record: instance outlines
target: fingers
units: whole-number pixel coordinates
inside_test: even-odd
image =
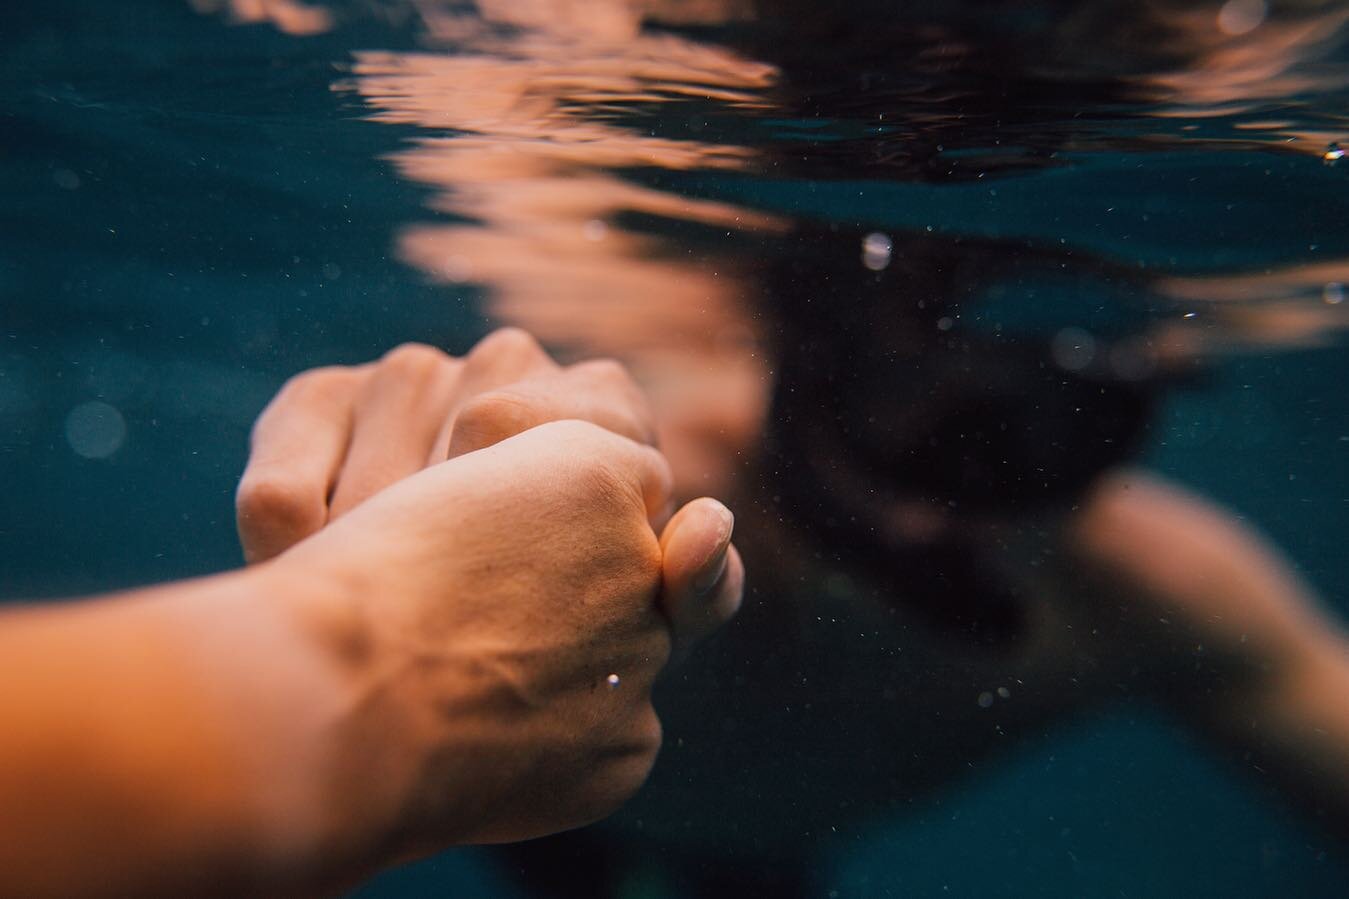
[[[555,371],[559,368],[534,337],[521,328],[504,327],[493,332],[476,344],[465,359],[464,384],[467,392],[480,393],[500,385]]]
[[[478,343],[464,359],[461,380],[457,393],[459,405],[469,402],[471,398],[523,379],[542,376],[557,372],[559,367],[532,336],[519,328],[502,328],[490,334]],[[435,464],[445,460],[462,409],[456,408],[443,418],[436,436],[428,452],[425,464]],[[497,438],[497,441],[520,431],[514,431]]]
[[[734,521],[731,511],[714,499],[702,498],[685,505],[668,524],[661,536],[663,560],[663,607],[671,622],[677,649],[683,650],[729,621],[739,608],[743,594],[744,570],[739,554],[731,543]]]
[[[672,511],[674,478],[668,461],[658,450],[605,430],[592,423],[575,420],[566,420],[546,423],[521,433],[495,446],[519,460],[515,464],[538,464],[538,460],[561,457],[567,460],[568,479],[580,483],[609,497],[621,497],[635,503],[639,500],[654,533],[658,533]]]
[[[455,402],[463,364],[438,349],[423,344],[407,344],[390,351],[380,360],[361,390],[354,407],[354,423],[349,447],[328,510],[328,520],[333,520],[382,489],[422,469]]]
[[[572,419],[587,421],[639,443],[655,444],[654,418],[644,395],[623,366],[613,360],[594,360],[575,365],[543,377],[534,377],[475,397],[464,404],[454,423],[446,458],[454,458],[494,444],[536,426],[552,421]]]
[[[524,378],[556,372],[558,367],[533,338],[519,329],[504,328],[481,340],[462,361],[424,344],[404,344],[384,356],[376,366],[355,407],[351,443],[330,502],[328,520],[335,519],[384,488],[444,458],[458,414],[465,401],[486,390]],[[500,409],[487,416],[479,415],[477,421],[490,420],[499,431]]]
[[[352,424],[355,399],[370,373],[370,366],[354,368],[335,367],[313,370],[290,380],[263,412],[253,430],[250,458],[236,494],[237,525],[246,560],[251,563],[268,560],[321,528],[326,523],[328,497],[346,454]]]
[[[506,328],[487,336],[461,361],[427,345],[409,344],[398,347],[370,366],[316,370],[294,379],[265,412],[256,427],[253,452],[238,495],[239,528],[247,559],[254,562],[276,555],[386,487],[432,464],[481,449],[545,423],[573,419],[586,421],[636,443],[654,443],[655,422],[642,392],[620,363],[601,359],[561,369],[531,336],[518,329]],[[643,496],[652,527],[658,531],[671,514],[669,465],[654,452],[644,464]]]
[[[669,520],[673,511],[674,477],[669,463],[663,454],[651,447],[614,435],[612,439],[627,446],[634,455],[638,481],[647,517],[654,533],[659,534]]]

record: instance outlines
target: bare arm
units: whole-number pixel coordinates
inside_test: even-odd
[[[1148,667],[1162,666],[1166,679],[1160,692],[1190,721],[1231,748],[1252,773],[1291,793],[1318,818],[1349,836],[1349,640],[1269,542],[1213,504],[1148,476],[1123,473],[1104,483],[1071,532],[1080,552],[1112,574],[1133,603],[1138,631],[1128,651],[1152,655]]]
[[[325,806],[335,798],[323,772],[338,761],[327,744],[354,685],[283,612],[301,592],[337,601],[341,585],[291,577],[282,567],[255,570],[85,603],[4,613],[0,622],[0,896],[33,896],[236,893],[293,889],[334,873],[346,852],[356,853],[379,828],[369,812],[388,804],[377,795],[380,784],[361,778],[343,794],[343,815],[328,815]]]
[[[406,478],[273,559],[242,572],[90,602],[0,614],[0,896],[301,895],[330,890],[381,865],[453,844],[523,839],[594,821],[618,807],[644,780],[661,738],[649,691],[671,648],[671,609],[695,605],[703,612],[690,626],[703,630],[735,611],[742,573],[730,547],[730,514],[709,499],[687,505],[657,538],[648,521],[668,500],[669,472],[656,450],[574,420],[547,424]],[[272,501],[264,491],[249,500],[258,509]]]

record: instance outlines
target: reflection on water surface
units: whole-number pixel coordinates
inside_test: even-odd
[[[946,804],[981,776],[1010,791],[1027,770],[994,767],[1068,722],[1128,699],[1150,702],[1213,738],[1221,728],[1183,705],[1240,681],[1248,647],[1272,630],[1227,608],[1176,610],[1177,581],[1236,544],[1285,574],[1267,543],[1249,544],[1240,516],[1132,468],[1144,462],[1200,487],[1211,469],[1245,472],[1237,506],[1302,518],[1311,497],[1294,492],[1292,455],[1323,471],[1342,465],[1345,400],[1319,373],[1349,319],[1348,168],[1344,5],[1313,2],[716,2],[190,0],[194,11],[323,45],[323,74],[345,111],[370,121],[374,159],[348,175],[374,193],[415,186],[424,208],[402,214],[371,255],[391,253],[458,304],[475,287],[494,320],[524,325],[567,354],[622,357],[650,389],[683,492],[734,496],[758,588],[739,625],[670,680],[662,700],[668,747],[648,789],[617,821],[581,836],[518,850],[501,867],[543,895],[545,882],[576,895],[820,894],[821,858],[909,826],[851,886],[869,896],[866,877],[903,889],[933,831],[991,832]],[[1159,875],[1081,870],[1064,860],[1089,838],[1034,819],[1034,799],[1014,793],[986,815],[1027,829],[990,831],[1063,862],[1046,877],[982,843],[970,851],[1002,861],[1017,883],[1177,884],[1199,845],[1157,850]],[[1341,789],[1278,781],[1283,800],[1313,808],[1305,868],[1334,864],[1333,832],[1349,804]],[[74,405],[73,451],[96,456],[111,445],[104,408]],[[1258,746],[1222,735],[1236,770],[1271,770]],[[230,321],[266,347],[287,334],[270,306],[257,323]],[[1309,587],[1278,576],[1279,589],[1311,607],[1334,581],[1323,574]],[[1283,547],[1305,569],[1338,554],[1311,539]],[[358,277],[359,259],[313,260],[329,285]],[[1317,405],[1290,426],[1278,406],[1300,389]],[[1250,864],[1274,882],[1293,877],[1291,856]],[[399,305],[385,298],[349,311],[349,328]],[[1321,507],[1306,533],[1333,536],[1343,525]],[[53,183],[73,191],[92,176],[62,166]],[[51,95],[73,105],[105,102],[61,88]],[[1113,820],[1086,797],[1088,823]],[[1282,393],[1275,372],[1306,372]]]
[[[1179,690],[1194,646],[1215,638],[1206,625],[1158,630],[1153,619],[1188,589],[1159,575],[1156,540],[1189,554],[1226,529],[1198,499],[1118,473],[1143,450],[1164,399],[1237,355],[1333,344],[1349,319],[1340,287],[1349,276],[1346,194],[1335,151],[1345,132],[1344,8],[1234,1],[1223,4],[1162,3],[881,5],[638,3],[417,4],[419,51],[358,50],[337,89],[359,96],[373,121],[414,126],[418,133],[389,157],[398,175],[431,188],[430,209],[452,220],[411,222],[394,237],[401,258],[440,283],[482,285],[495,318],[527,327],[558,348],[625,359],[650,389],[682,491],[738,496],[762,596],[727,639],[666,688],[664,717],[675,742],[642,798],[612,827],[513,853],[531,888],[543,891],[561,860],[585,857],[596,872],[557,890],[569,896],[615,891],[640,868],[624,839],[662,847],[666,882],[708,896],[764,887],[764,864],[779,872],[775,894],[809,894],[811,877],[793,863],[821,827],[854,828],[945,784],[1019,739],[1124,693]],[[1240,669],[1215,660],[1201,691]],[[1289,602],[1315,602],[1290,586]]]

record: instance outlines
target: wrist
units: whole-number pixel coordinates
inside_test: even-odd
[[[481,692],[493,677],[468,655],[443,641],[425,642],[427,628],[409,594],[417,588],[400,577],[397,550],[369,543],[349,547],[339,539],[302,545],[257,568],[266,582],[259,592],[285,598],[285,620],[306,655],[319,661],[338,700],[320,727],[326,762],[319,791],[324,833],[319,856],[356,858],[364,870],[469,840],[475,822],[492,810],[478,807],[481,779],[496,776],[495,766],[484,768],[480,752]],[[437,588],[447,603],[451,590],[444,582]]]
[[[284,891],[310,891],[337,886],[377,864],[390,817],[387,783],[378,773],[384,740],[394,738],[373,726],[378,697],[371,696],[370,671],[378,668],[373,658],[354,650],[364,642],[359,585],[335,576],[321,566],[289,565],[284,558],[206,581],[200,603],[165,602],[164,612],[179,625],[183,647],[200,673],[204,701],[212,704],[210,715],[228,728],[226,751],[237,771],[239,818],[261,881]]]

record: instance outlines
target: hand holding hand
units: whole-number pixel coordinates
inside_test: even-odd
[[[375,365],[315,372],[293,381],[261,418],[239,497],[241,534],[252,558],[283,582],[338,585],[339,603],[330,589],[293,589],[295,621],[340,671],[348,698],[332,721],[331,745],[356,749],[333,768],[339,782],[351,772],[380,771],[373,804],[344,815],[345,820],[379,821],[380,838],[402,851],[422,851],[453,843],[522,839],[585,823],[611,812],[643,782],[661,740],[649,693],[674,644],[685,646],[726,621],[739,605],[744,571],[731,543],[732,515],[714,499],[695,500],[671,517],[671,477],[665,459],[650,445],[650,416],[640,393],[622,369],[605,361],[560,368],[520,331],[490,336],[462,361],[423,347],[402,347]],[[375,739],[347,740],[344,733],[378,735]]]
[[[261,416],[254,429],[252,453],[238,493],[238,526],[246,557],[251,563],[276,556],[384,488],[428,466],[485,447],[542,423],[567,419],[585,420],[641,443],[653,443],[654,428],[644,395],[618,362],[596,359],[564,368],[554,362],[531,336],[517,329],[501,329],[486,337],[462,360],[427,345],[407,344],[394,349],[377,362],[355,367],[336,366],[308,371],[290,380]]]

